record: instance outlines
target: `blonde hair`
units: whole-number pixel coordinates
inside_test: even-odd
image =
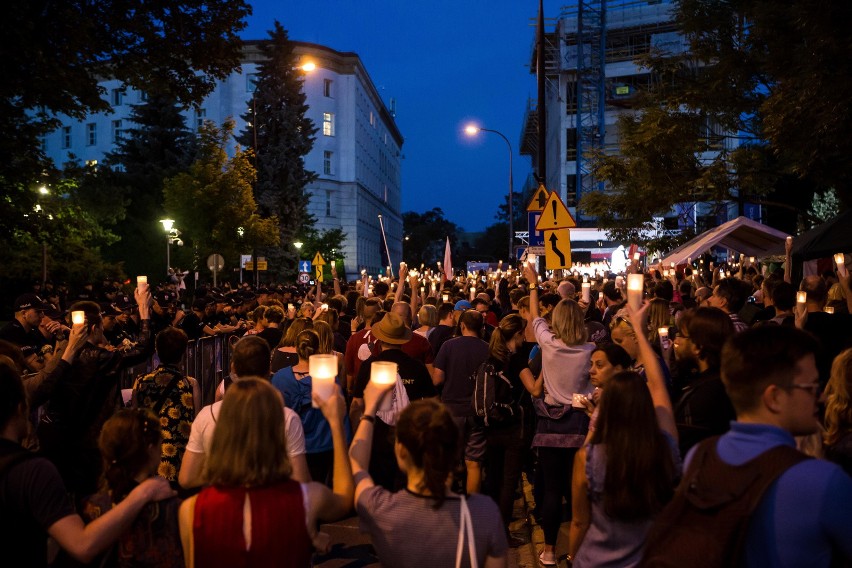
[[[419,323],[424,326],[435,327],[438,323],[438,316],[436,307],[428,304],[421,307],[417,314]]]
[[[288,458],[285,433],[283,402],[281,396],[268,380],[252,377],[235,381],[228,389],[221,406],[209,456],[206,461],[205,476],[207,483],[231,487],[258,487],[288,479],[293,471]]]
[[[669,308],[669,301],[659,298],[654,298],[649,302],[648,313],[648,328],[646,335],[650,343],[654,344],[659,341],[659,328],[671,327],[671,314]]]
[[[834,359],[831,370],[830,378],[826,387],[825,427],[824,442],[829,446],[838,442],[841,437],[852,428],[852,348],[842,352]]]
[[[586,342],[588,334],[584,322],[584,317],[583,312],[575,300],[566,298],[561,300],[552,311],[552,317],[551,326],[556,337],[566,345],[579,345]]]
[[[313,325],[313,330],[317,335],[319,339],[319,345],[317,353],[324,354],[329,354],[333,352],[334,341],[334,337],[332,329],[328,322],[317,319]]]
[[[280,347],[295,347],[297,336],[304,330],[313,328],[313,322],[311,319],[302,317],[297,317],[292,322],[283,336],[278,345]]]

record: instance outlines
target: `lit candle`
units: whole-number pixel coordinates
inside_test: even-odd
[[[670,262],[670,268],[675,268],[675,264],[672,260],[672,262]]]
[[[532,265],[536,265],[537,258],[536,254],[527,254],[527,260],[528,264]]]
[[[797,303],[801,304],[805,304],[807,300],[807,295],[806,291],[798,291],[797,294]]]
[[[627,278],[627,293],[629,305],[635,310],[639,310],[641,307],[643,297],[644,281],[644,276],[641,274],[629,274]]]
[[[793,239],[793,237],[792,236],[788,236],[786,239],[786,242],[788,245],[792,243]]]
[[[749,257],[749,262],[750,264],[754,264],[756,259],[754,258],[756,257],[753,256]]]
[[[471,286],[469,290],[470,290],[470,297],[471,301],[475,298],[476,288],[476,287]]]
[[[834,307],[832,306],[827,306],[824,308],[824,312],[830,314],[834,314]]]
[[[321,310],[323,311],[327,311],[328,309],[328,304],[321,304]]]
[[[442,301],[445,303],[449,301],[449,295],[445,293],[443,294],[442,295]]]
[[[73,311],[71,315],[72,315],[72,325],[81,325],[85,323],[85,311]]]
[[[137,286],[139,286],[141,284],[147,284],[147,276],[143,275],[139,275],[141,276],[137,276]]]
[[[635,252],[633,256],[633,260],[638,262],[640,260],[640,256],[641,256],[639,252]]]
[[[402,271],[402,269],[406,267],[406,263],[403,261],[401,261],[400,264],[400,271]]]
[[[421,286],[420,291],[421,291],[421,295],[425,295],[425,290],[426,290],[425,286]]]
[[[389,390],[396,383],[398,376],[398,367],[397,363],[386,361],[375,361],[371,363],[370,374],[370,381],[381,388],[384,391]],[[386,395],[382,400],[377,410],[390,410],[393,403],[392,395]]]
[[[657,329],[660,340],[661,347],[664,351],[670,347],[669,334],[669,327],[661,327]]]
[[[584,303],[590,303],[590,291],[591,285],[588,281],[581,283],[581,298]]]
[[[834,256],[835,264],[836,262],[838,272],[840,275],[845,277],[847,273],[845,263],[845,257],[844,253],[836,253]]]
[[[326,400],[332,396],[336,387],[335,381],[338,365],[337,356],[333,354],[318,354],[309,356],[309,372],[311,377],[312,393],[317,393],[320,400]],[[318,408],[317,404],[312,402],[314,407]]]

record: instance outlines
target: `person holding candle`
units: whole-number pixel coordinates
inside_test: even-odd
[[[822,382],[825,383],[830,375],[832,360],[843,351],[852,346],[852,317],[849,312],[829,314],[824,311],[828,295],[828,289],[825,281],[821,276],[813,275],[804,277],[801,283],[799,293],[802,297],[797,299],[796,314],[795,318],[796,326],[815,335],[822,342],[823,350],[817,356],[817,364]],[[852,308],[852,290],[849,275],[843,276],[838,275],[838,281],[845,291],[847,302],[847,308]]]
[[[536,434],[532,445],[538,448],[539,463],[542,473],[542,523],[545,538],[544,547],[539,556],[540,562],[546,566],[556,566],[555,544],[562,518],[562,498],[571,503],[570,474],[576,452],[582,445],[588,432],[589,418],[583,410],[571,406],[575,394],[588,393],[590,358],[596,344],[587,342],[587,331],[584,325],[582,309],[571,299],[562,299],[552,311],[551,325],[539,315],[538,288],[538,275],[533,267],[527,264],[523,273],[530,285],[530,309],[536,339],[540,347],[542,355],[543,393],[533,392],[535,409],[538,417]]]
[[[307,568],[311,565],[312,548],[326,552],[330,538],[316,531],[317,522],[336,520],[351,512],[353,493],[352,473],[346,455],[345,402],[337,392],[324,401],[315,395],[313,399],[329,425],[333,444],[333,489],[316,482],[300,483],[293,480],[283,435],[285,421],[280,395],[265,379],[249,378],[234,383],[229,389],[221,408],[207,468],[210,485],[180,505],[179,520],[186,566],[293,566]]]
[[[71,307],[71,311],[84,311],[89,340],[71,365],[70,373],[54,388],[38,430],[38,435],[43,453],[54,462],[62,475],[70,492],[81,497],[96,492],[101,472],[101,458],[97,443],[97,436],[103,424],[115,410],[115,402],[118,398],[119,380],[123,370],[148,360],[155,346],[151,340],[150,323],[152,299],[147,284],[140,284],[135,291],[141,322],[140,336],[135,346],[126,351],[114,351],[104,347],[103,323],[98,304],[87,301],[79,302]]]
[[[313,405],[311,395],[314,382],[329,382],[333,385],[332,390],[343,391],[334,382],[337,368],[335,356],[332,368],[328,374],[315,378],[311,376],[310,356],[319,353],[320,342],[318,334],[313,329],[306,329],[296,337],[296,349],[299,359],[296,365],[282,368],[273,375],[272,383],[283,396],[285,405],[297,413],[301,419],[304,432],[306,457],[311,479],[330,485],[333,469],[334,447],[331,426],[321,411]]]
[[[390,312],[372,327],[372,333],[380,349],[379,353],[368,358],[361,366],[354,385],[352,407],[350,415],[353,423],[360,419],[364,408],[364,393],[373,373],[373,364],[377,362],[390,362],[397,366],[400,385],[404,390],[405,397],[397,390],[390,395],[398,400],[396,406],[400,411],[405,399],[412,401],[437,397],[438,394],[426,365],[405,353],[402,347],[412,338],[412,333],[398,313]],[[375,424],[376,437],[374,450],[371,457],[369,470],[377,484],[390,490],[397,490],[403,487],[405,480],[397,465],[393,445],[397,416],[380,413]]]
[[[369,380],[364,390],[364,412],[349,452],[350,461],[355,485],[355,506],[363,528],[370,534],[381,564],[398,568],[423,568],[476,565],[485,568],[504,568],[507,564],[507,543],[498,508],[490,498],[479,495],[462,496],[449,490],[449,480],[458,460],[459,434],[452,415],[444,405],[432,399],[412,402],[400,415],[393,444],[396,462],[405,475],[404,490],[392,492],[377,484],[369,473],[377,412],[383,396],[390,396],[389,387]],[[464,511],[470,513],[468,522],[462,520]],[[458,554],[458,544],[463,547],[463,554]],[[455,562],[461,556],[461,565]]]

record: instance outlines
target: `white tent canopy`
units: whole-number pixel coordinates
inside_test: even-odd
[[[773,250],[778,250],[779,246],[783,249],[787,234],[745,217],[741,216],[715,228],[711,229],[673,250],[662,260],[662,264],[666,266],[673,262],[677,265],[685,264],[689,258],[697,258],[702,254],[717,246],[729,249],[747,256],[762,257],[766,256]]]

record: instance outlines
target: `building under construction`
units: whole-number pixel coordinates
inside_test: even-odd
[[[541,151],[546,152],[545,182],[548,189],[557,190],[581,227],[595,227],[595,220],[577,211],[577,205],[584,194],[605,189],[602,183],[589,174],[588,153],[594,149],[613,154],[619,152],[618,114],[630,112],[635,95],[651,83],[650,71],[636,63],[636,58],[652,51],[678,55],[688,49],[688,42],[678,31],[673,15],[674,3],[670,0],[579,0],[575,4],[563,7],[558,17],[545,19],[544,50],[546,126],[545,148],[539,148],[539,116],[536,100],[528,101],[521,136],[520,153],[531,156],[534,165]],[[707,226],[713,226],[736,214],[736,207],[727,208],[716,203],[684,203],[660,220],[660,229],[676,231],[688,225],[700,230]],[[736,145],[736,138],[717,133],[719,144]],[[530,71],[537,73],[536,48],[533,41]]]

